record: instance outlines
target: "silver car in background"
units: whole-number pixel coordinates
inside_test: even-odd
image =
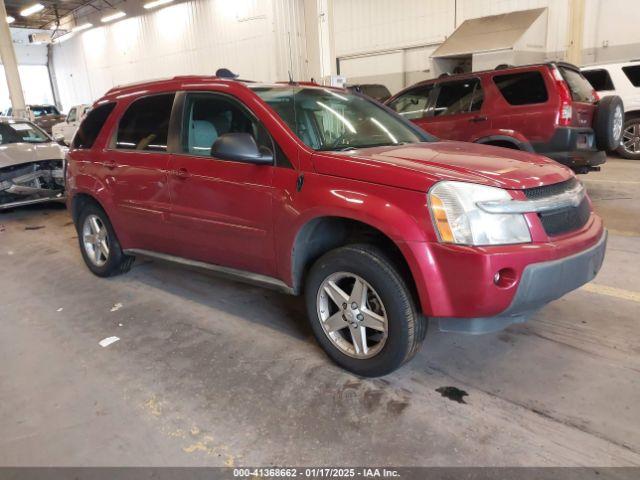
[[[58,144],[44,131],[29,121],[5,119],[0,121],[0,210],[31,204],[64,199],[64,160],[67,148]]]

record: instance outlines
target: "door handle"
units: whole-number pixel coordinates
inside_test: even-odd
[[[105,161],[103,164],[105,167],[111,170],[115,168],[117,165],[115,161],[113,161],[109,160],[111,161]]]
[[[487,116],[475,116],[470,119],[469,122],[473,122],[475,123],[485,121],[488,119]]]
[[[187,169],[185,168],[180,168],[178,169],[173,171],[172,174],[176,177],[180,179],[185,179],[189,177],[190,175]]]

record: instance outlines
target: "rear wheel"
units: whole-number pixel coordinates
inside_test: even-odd
[[[127,272],[131,267],[136,258],[124,254],[119,243],[112,226],[105,212],[99,206],[90,203],[84,207],[79,216],[76,228],[77,228],[80,247],[83,258],[88,268],[96,275],[102,277],[107,277]]]
[[[596,144],[599,150],[610,151],[616,150],[621,143],[624,119],[624,110],[622,100],[617,96],[606,96],[599,101],[594,118],[594,122],[593,126],[595,134]]]
[[[635,160],[640,160],[640,117],[627,119],[624,125],[622,140],[617,150],[617,151],[622,157]]]
[[[410,291],[395,265],[378,248],[368,245],[351,245],[334,250],[326,254],[315,263],[307,278],[305,294],[309,318],[317,340],[332,360],[345,369],[362,376],[372,377],[388,374],[413,357],[418,350],[426,333],[426,321],[417,310]]]

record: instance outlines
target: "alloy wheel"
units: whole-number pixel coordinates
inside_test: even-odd
[[[622,138],[622,132],[624,121],[624,117],[621,106],[617,106],[614,112],[613,125],[613,131],[614,139],[618,139]]]
[[[372,357],[379,353],[387,340],[388,330],[388,321],[385,309],[380,297],[374,288],[362,278],[356,274],[345,272],[336,272],[327,277],[320,286],[317,296],[317,313],[324,332],[335,347],[345,354],[353,358],[364,359]]]
[[[97,215],[91,214],[86,217],[83,226],[83,246],[90,261],[96,266],[100,267],[106,264],[109,258],[109,245],[108,232],[106,226],[101,219]]]
[[[621,143],[624,150],[630,154],[636,154],[640,153],[640,123],[635,123],[630,125],[624,130]]]

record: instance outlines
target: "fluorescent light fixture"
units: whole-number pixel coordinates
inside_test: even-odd
[[[56,44],[61,43],[73,37],[75,35],[71,32],[69,32],[62,35],[57,36],[56,38],[52,40],[52,43]]]
[[[75,27],[70,31],[74,32],[78,32],[93,27],[93,24],[89,23],[84,23],[86,24],[82,24]]]
[[[144,8],[146,9],[150,9],[173,2],[175,0],[155,0],[144,4]]]
[[[15,22],[15,18],[11,16],[7,16],[6,18],[6,22],[9,24],[13,24],[11,23]]]
[[[37,3],[33,5],[26,8],[21,11],[20,10],[20,15],[24,17],[27,17],[35,13],[39,12],[45,8],[44,5],[40,4],[41,3]]]
[[[101,22],[106,23],[123,17],[126,16],[126,13],[122,11],[119,11],[107,16],[106,16],[101,19]]]

